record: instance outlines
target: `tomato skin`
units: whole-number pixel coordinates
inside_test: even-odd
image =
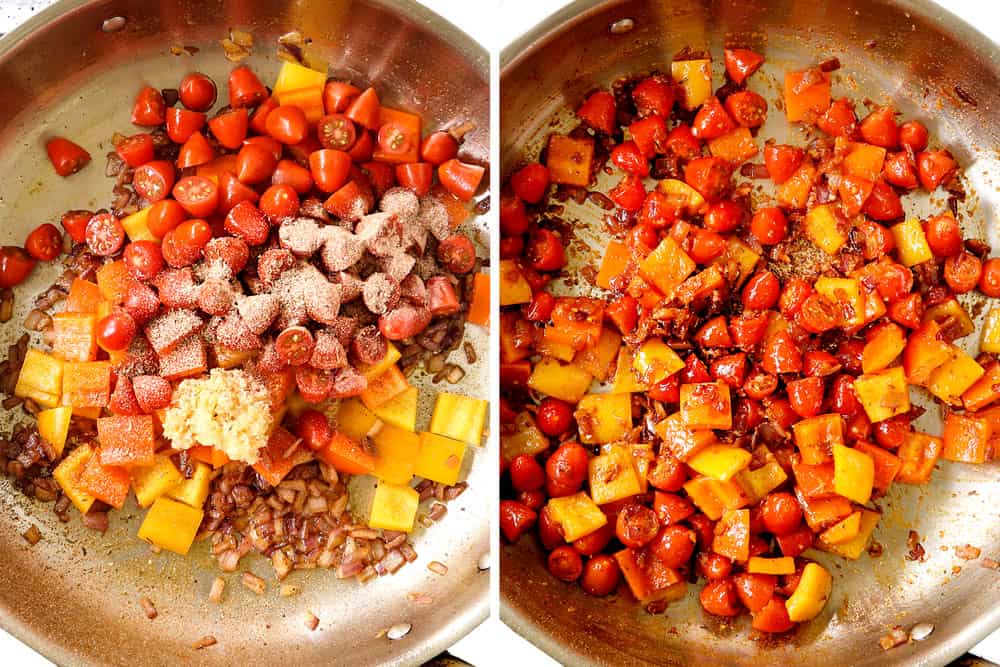
[[[888,316],[892,321],[908,328],[915,329],[920,327],[924,310],[924,299],[919,292],[914,292],[890,304],[888,310]]]
[[[781,491],[768,494],[762,501],[760,505],[761,516],[765,529],[769,532],[777,536],[787,535],[797,529],[801,522],[803,514],[801,506],[795,496],[788,492]]]
[[[131,117],[132,124],[148,127],[154,127],[164,124],[165,120],[166,105],[160,90],[147,86],[141,89],[135,100]]]
[[[322,413],[311,408],[303,411],[297,419],[295,432],[303,441],[309,449],[315,451],[323,448],[331,441],[333,434],[333,430],[327,417]]]
[[[806,418],[818,415],[822,407],[824,384],[820,377],[808,377],[791,381],[786,384],[786,388],[790,405],[793,411],[801,417]]]
[[[939,215],[929,219],[923,224],[927,242],[932,252],[939,257],[952,257],[962,252],[962,233],[956,220],[949,215]]]
[[[266,215],[275,220],[296,215],[300,207],[299,196],[290,185],[271,185],[262,195],[258,206]]]
[[[957,164],[949,152],[945,149],[921,152],[917,156],[917,164],[919,180],[923,188],[928,191],[933,191],[952,176],[957,168]]]
[[[742,300],[744,307],[750,310],[766,310],[772,308],[778,301],[781,287],[777,277],[771,272],[766,270],[754,274],[747,282],[743,289]]]
[[[379,111],[381,107],[380,101],[374,88],[369,87],[351,102],[344,113],[350,120],[370,130],[374,130],[378,129],[378,123]]]
[[[324,108],[327,114],[336,114],[344,112],[348,107],[353,99],[361,93],[360,89],[346,82],[334,81],[328,81],[324,88],[323,95]]]
[[[426,162],[412,163],[395,165],[394,171],[396,180],[400,185],[412,190],[419,197],[427,195],[430,191],[433,180],[433,164]]]
[[[635,213],[642,208],[646,195],[645,187],[640,179],[636,175],[626,173],[615,187],[610,190],[609,197],[621,208],[631,213]]]
[[[640,548],[651,542],[657,535],[659,528],[658,520],[654,511],[648,506],[635,503],[628,503],[619,510],[616,522],[615,534],[624,545],[630,548]]]
[[[872,191],[862,210],[868,216],[879,221],[891,221],[903,217],[904,213],[899,196],[891,186],[882,182],[875,182]]]
[[[546,462],[546,489],[550,497],[558,497],[571,495],[577,492],[586,479],[587,475],[589,456],[586,451],[579,443],[563,443],[549,458]]]
[[[25,243],[25,249],[30,256],[41,261],[51,261],[62,253],[63,246],[62,235],[54,225],[45,223],[35,228],[28,236]]]
[[[577,580],[581,575],[583,571],[583,563],[579,554],[571,547],[567,545],[559,546],[549,554],[547,562],[548,569],[552,576],[564,582],[571,583]]]
[[[904,151],[887,154],[883,168],[883,176],[887,182],[894,186],[910,190],[915,189],[918,184],[918,180],[916,168],[909,155]]]
[[[510,461],[508,472],[514,489],[518,491],[536,491],[543,488],[545,481],[545,471],[533,456],[526,454],[520,454]]]
[[[679,402],[680,388],[680,382],[676,373],[651,386],[647,393],[653,399],[661,402],[670,404]]]
[[[802,370],[802,353],[788,331],[778,330],[769,335],[765,341],[762,356],[761,366],[770,373],[777,375],[788,373],[796,373]]]
[[[500,529],[504,536],[509,542],[514,543],[518,541],[522,535],[529,531],[535,524],[538,518],[537,513],[520,502],[509,500],[501,500],[500,505]]]
[[[185,144],[194,132],[199,131],[204,127],[206,120],[205,113],[191,111],[180,108],[172,107],[166,110],[166,130],[169,137],[176,144]]]
[[[209,129],[222,146],[232,150],[240,149],[247,136],[249,125],[248,111],[244,108],[238,108],[218,115],[208,121]],[[268,123],[277,110],[267,115]]]
[[[123,260],[131,275],[138,280],[147,282],[153,279],[163,268],[164,262],[159,243],[146,240],[130,242],[124,249]]]
[[[269,97],[268,92],[255,73],[247,66],[240,66],[233,69],[230,73],[228,81],[229,93],[229,104],[231,108],[252,107],[259,105]]]
[[[438,178],[446,190],[460,199],[467,202],[471,200],[479,186],[485,171],[481,166],[464,163],[456,159],[444,161],[438,168]]]
[[[744,209],[733,201],[729,200],[723,200],[710,205],[704,216],[703,221],[704,226],[709,230],[720,233],[728,233],[736,229],[742,222],[744,215]]]
[[[682,159],[690,160],[701,156],[701,143],[697,137],[695,137],[690,126],[685,124],[680,124],[669,131],[666,142],[667,151]]]
[[[908,148],[914,153],[918,153],[926,149],[928,144],[929,134],[927,128],[920,121],[913,120],[903,123],[899,128],[899,142],[904,148]]]
[[[774,245],[784,240],[788,232],[788,222],[782,210],[777,207],[766,207],[755,212],[751,220],[751,232],[762,245]]]
[[[147,200],[154,203],[166,198],[170,194],[175,182],[175,170],[172,163],[165,161],[153,161],[145,164],[135,170],[133,177],[133,186],[138,194]]]
[[[155,203],[151,206],[147,220],[147,225],[154,236],[161,239],[170,231],[175,228],[189,216],[179,203],[171,199],[164,199]]]
[[[732,172],[732,167],[727,161],[717,157],[701,157],[692,160],[685,165],[684,176],[685,182],[697,190],[707,201],[712,202],[720,200],[729,186]]]
[[[510,178],[510,185],[516,195],[526,202],[533,204],[540,202],[547,192],[550,182],[550,177],[548,168],[536,162],[528,164],[514,172]]]
[[[127,348],[137,333],[137,326],[132,317],[122,310],[116,310],[100,320],[97,325],[96,336],[98,344],[106,351],[119,351]]]
[[[652,250],[659,241],[655,236],[655,229],[664,228],[670,225],[676,220],[678,212],[666,195],[655,188],[645,195],[638,217],[639,225],[653,230],[654,236],[648,239],[649,243],[645,244]]]
[[[790,318],[799,312],[804,301],[813,291],[811,284],[800,278],[792,278],[785,283],[779,301],[779,309],[783,316]]]
[[[776,633],[783,633],[793,629],[797,624],[789,619],[787,608],[783,599],[775,595],[759,610],[753,616],[751,624],[753,628],[761,632]]]
[[[539,271],[557,271],[563,268],[566,264],[565,252],[560,239],[553,231],[545,229],[534,229],[531,234],[526,249],[525,256],[531,267]]]
[[[902,416],[897,416],[879,422],[874,425],[874,434],[876,443],[885,448],[890,449],[897,449],[903,442],[906,436],[911,430],[909,421]]]
[[[436,131],[424,138],[420,146],[420,156],[423,161],[428,162],[435,166],[439,165],[448,160],[456,157],[458,152],[458,142],[450,133],[443,131]]]
[[[853,103],[845,97],[832,102],[828,110],[817,120],[817,125],[822,131],[831,136],[842,136],[848,138],[854,136],[857,126],[857,121]]]
[[[753,613],[761,610],[770,602],[777,584],[777,577],[773,575],[746,573],[740,573],[733,576],[734,582],[739,599],[746,608]]]
[[[736,616],[740,613],[742,608],[737,595],[734,584],[730,577],[707,583],[700,593],[699,597],[701,605],[706,612],[716,616],[729,617]]]
[[[891,107],[884,106],[876,109],[863,119],[858,127],[863,140],[870,144],[888,149],[895,149],[899,144],[899,134],[895,119],[895,113]]]
[[[770,177],[774,183],[779,184],[786,182],[798,169],[804,160],[805,154],[801,148],[794,146],[766,142],[764,149],[764,163]]]
[[[990,258],[984,263],[981,277],[978,285],[980,292],[989,297],[994,298],[1000,298],[1000,258]]]
[[[728,96],[724,105],[733,120],[742,127],[755,128],[761,126],[766,120],[768,106],[766,100],[757,93],[750,91],[739,91]]]
[[[245,143],[238,153],[236,165],[238,181],[249,184],[257,184],[270,181],[278,162],[273,153],[269,150],[259,145]]]
[[[710,551],[699,551],[696,564],[698,572],[708,581],[716,581],[724,579],[729,576],[732,570],[732,561],[725,557]]]
[[[716,96],[712,96],[706,100],[697,113],[692,123],[692,132],[695,137],[707,141],[717,138],[736,128],[737,124]]]
[[[695,534],[689,527],[676,523],[664,527],[655,538],[651,548],[654,554],[669,568],[678,569],[687,565],[693,555],[697,539]]]
[[[730,335],[725,315],[720,315],[713,318],[707,322],[696,332],[694,340],[702,347],[729,347],[733,345],[732,337]]]
[[[741,84],[763,64],[764,60],[763,56],[751,50],[745,49],[724,49],[724,60],[726,73],[733,82]]]
[[[745,312],[738,318],[730,320],[730,332],[734,346],[745,349],[757,344],[762,340],[767,328],[768,317],[766,312],[755,313]]]
[[[206,218],[215,212],[219,204],[219,187],[211,180],[201,176],[186,176],[178,181],[173,190],[173,196],[189,215],[198,218]]]
[[[303,110],[297,107],[287,105],[278,107],[269,114],[265,123],[268,134],[272,137],[284,144],[292,145],[300,143],[306,136],[308,132],[308,121]]]
[[[803,372],[810,377],[824,377],[835,374],[840,371],[842,367],[838,360],[831,353],[821,350],[811,350],[804,353],[803,368]]]
[[[598,555],[587,561],[580,582],[580,586],[587,594],[597,597],[602,597],[610,594],[616,589],[620,578],[620,569],[614,558],[608,555]]]
[[[291,160],[280,160],[277,165],[272,177],[271,183],[276,185],[285,184],[290,186],[300,195],[306,194],[313,188],[313,178],[310,170],[298,164]]]
[[[270,112],[279,106],[276,98],[270,97],[258,105],[249,119],[248,124],[249,129],[259,135],[266,135],[266,119]]]
[[[647,158],[651,158],[658,154],[664,154],[667,150],[667,128],[664,119],[658,116],[652,115],[633,122],[628,128],[630,138],[634,141],[642,154]]]
[[[638,302],[635,297],[626,294],[619,299],[607,305],[605,309],[605,316],[614,323],[621,333],[626,334],[630,333],[636,328],[638,317]]]
[[[152,160],[154,156],[154,146],[152,136],[147,133],[141,133],[126,138],[115,147],[116,152],[121,159],[129,166],[134,168]]]
[[[325,193],[333,193],[346,183],[352,163],[350,157],[346,152],[329,149],[322,149],[312,153],[309,157],[311,174],[316,187]]]
[[[712,231],[698,228],[693,228],[691,246],[689,253],[690,257],[698,264],[707,264],[724,254],[727,246],[727,241],[725,237]]]
[[[503,236],[500,240],[500,259],[517,259],[522,255],[524,247],[524,237],[519,235],[517,236]]]
[[[545,434],[551,437],[557,437],[565,433],[573,426],[573,413],[570,404],[553,397],[547,397],[539,404],[536,416],[538,428]]]
[[[71,210],[63,214],[60,221],[61,225],[70,236],[75,243],[84,243],[86,240],[86,226],[94,212],[83,210]]]
[[[856,216],[863,208],[865,203],[869,197],[874,186],[872,181],[853,175],[847,175],[842,177],[839,185],[838,192],[844,208],[844,212],[849,216]]]
[[[268,221],[262,212],[252,203],[248,201],[243,201],[235,205],[229,212],[224,223],[225,230],[231,234],[243,239],[249,246],[260,245],[266,242],[269,232]]]
[[[177,167],[182,170],[187,168],[209,163],[215,158],[215,154],[214,150],[205,137],[200,131],[195,131],[182,146],[178,154],[177,163]]]
[[[983,271],[981,261],[971,253],[964,252],[945,259],[943,275],[945,281],[955,294],[962,294],[975,288],[978,284]]]
[[[192,72],[184,77],[181,81],[178,88],[179,99],[185,107],[193,111],[205,111],[212,107],[217,97],[217,88],[215,82],[208,76],[199,72]]]
[[[654,75],[644,79],[637,84],[632,92],[632,98],[640,117],[656,115],[665,119],[670,117],[677,95],[673,81],[665,76]]]
[[[46,150],[50,161],[58,175],[65,177],[77,172],[90,162],[91,156],[87,151],[77,144],[62,137],[54,137],[46,142]]]
[[[576,111],[576,115],[594,130],[609,135],[614,133],[616,126],[616,110],[614,96],[608,91],[598,91],[589,96]]]
[[[572,546],[579,554],[587,556],[593,556],[604,550],[615,536],[615,527],[613,522],[610,521],[591,533],[572,542]],[[560,542],[564,541],[560,526]]]
[[[24,249],[14,246],[0,246],[0,288],[6,288],[13,287],[22,282],[31,274],[36,262]]]

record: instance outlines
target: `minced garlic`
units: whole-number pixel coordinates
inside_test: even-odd
[[[256,377],[237,369],[230,370],[215,368],[208,377],[183,380],[174,391],[171,404],[166,410],[162,431],[176,449],[186,449],[199,445],[212,446],[223,452],[231,459],[254,464],[259,460],[259,450],[267,444],[273,424],[268,391]]]

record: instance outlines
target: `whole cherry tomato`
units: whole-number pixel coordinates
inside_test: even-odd
[[[532,455],[522,454],[515,457],[510,462],[508,470],[514,489],[518,491],[536,491],[542,489],[545,484],[545,470]]]
[[[648,506],[635,503],[630,503],[620,509],[616,522],[616,535],[623,544],[630,548],[639,548],[651,542],[657,535],[659,524],[655,512]]]
[[[939,215],[929,219],[923,224],[927,242],[932,252],[939,257],[951,257],[959,254],[962,250],[962,233],[956,220],[951,215]]]
[[[547,229],[534,229],[530,235],[525,254],[527,260],[531,267],[539,271],[557,271],[563,268],[566,264],[565,252],[560,239],[555,233]]]
[[[98,321],[96,335],[98,344],[107,351],[119,351],[127,348],[137,333],[137,326],[132,317],[122,310],[116,310]]]
[[[605,596],[613,592],[619,583],[620,575],[620,569],[613,557],[604,554],[595,556],[586,562],[580,583],[581,588],[590,595],[597,597]]]
[[[751,232],[762,245],[774,245],[784,240],[788,232],[788,222],[783,212],[778,207],[766,207],[755,212],[751,220]]]
[[[668,567],[678,569],[688,564],[694,552],[697,539],[695,533],[689,528],[681,524],[672,524],[663,528],[656,537],[651,547],[654,554]]]
[[[556,578],[569,583],[577,580],[581,575],[583,571],[583,563],[581,557],[571,546],[565,545],[558,547],[549,554],[547,562],[549,572]]]
[[[217,97],[217,88],[215,82],[208,76],[199,72],[192,72],[184,77],[179,84],[178,93],[181,103],[190,110],[202,112],[212,107]]]
[[[0,246],[0,288],[9,288],[21,283],[30,275],[36,263],[34,259],[21,248],[14,246]]]
[[[61,254],[63,247],[62,235],[54,225],[46,223],[35,228],[28,236],[25,243],[25,250],[35,259],[42,261],[51,261]]]
[[[147,226],[155,237],[162,239],[167,233],[175,228],[188,217],[187,213],[177,201],[170,199],[165,199],[155,203],[150,207],[147,219]]]
[[[539,405],[536,417],[539,430],[552,437],[557,437],[568,431],[573,423],[573,412],[569,403],[553,397],[545,397]]]
[[[1000,298],[1000,258],[991,258],[984,263],[981,277],[979,283],[979,290],[985,295],[994,298]]]
[[[982,275],[982,264],[980,260],[970,253],[964,251],[959,254],[945,259],[943,275],[945,281],[955,294],[962,294],[975,288],[978,284]]]
[[[802,520],[803,515],[801,506],[794,495],[783,491],[769,493],[761,502],[761,518],[767,531],[777,536],[786,535],[797,529]]]
[[[742,610],[732,578],[725,578],[708,583],[702,590],[699,596],[702,607],[707,613],[718,616],[729,617],[738,615]]]
[[[139,281],[151,281],[163,268],[164,262],[160,245],[156,242],[145,240],[130,242],[125,248],[123,255],[123,260],[130,274]]]
[[[587,477],[589,456],[584,448],[579,443],[564,443],[546,460],[547,490],[550,497],[558,497],[571,495],[577,492]]]

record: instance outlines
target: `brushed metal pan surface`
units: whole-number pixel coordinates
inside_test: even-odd
[[[450,504],[444,521],[415,533],[413,541],[420,558],[394,576],[364,584],[337,581],[328,570],[295,572],[285,581],[303,589],[298,597],[281,598],[269,563],[250,556],[241,563],[268,580],[268,593],[258,598],[239,584],[239,574],[228,575],[223,605],[214,605],[206,599],[217,570],[205,544],[197,544],[188,558],[154,554],[134,536],[142,516],[133,504],[112,514],[111,529],[103,536],[83,528],[75,512],[69,524],[60,524],[48,508],[16,493],[5,477],[0,487],[0,624],[59,665],[243,665],[418,664],[443,651],[488,615],[488,573],[477,570],[478,559],[489,550],[489,496],[496,482],[484,449],[470,448],[465,471],[471,489]],[[265,82],[272,81],[281,63],[275,54],[276,36],[297,28],[319,45],[334,74],[376,86],[385,103],[421,112],[429,128],[473,121],[462,148],[462,158],[485,165],[488,157],[488,55],[473,39],[415,2],[399,0],[324,0],[320,2],[185,0],[65,0],[40,13],[0,40],[0,172],[0,243],[21,244],[28,231],[41,222],[57,222],[62,210],[106,206],[112,183],[102,175],[113,131],[128,132],[131,103],[142,83],[174,88],[185,73],[198,69],[214,77],[224,98],[229,68],[218,43],[232,26],[250,30],[256,40],[250,63]],[[45,158],[44,140],[55,133],[72,137],[92,152],[94,164],[69,179],[57,178]],[[19,290],[18,313],[0,332],[4,345],[14,340],[32,296],[54,280],[54,271],[41,271]],[[459,390],[486,398],[488,370],[483,352]],[[397,642],[379,634],[397,622],[412,623],[412,632]],[[112,35],[101,31],[102,22],[113,16],[126,16],[126,28]],[[151,598],[160,615],[148,621],[137,606],[140,596]],[[41,529],[42,541],[32,548],[19,535],[33,523]],[[190,644],[209,633],[220,641],[216,646],[195,652]],[[484,252],[488,245],[484,221],[469,224]],[[432,559],[448,564],[449,574],[440,577],[425,568]],[[304,625],[306,609],[320,617],[319,629],[311,633]],[[173,56],[169,46],[198,46],[196,55]],[[469,340],[485,352],[486,336],[470,327]],[[428,419],[431,397],[423,391],[420,419]],[[420,604],[407,598],[407,593],[422,593],[433,602]],[[356,506],[364,513],[364,489],[358,489]]]
[[[773,0],[611,1],[586,0],[569,5],[505,49],[501,65],[501,151],[504,173],[537,156],[549,133],[573,127],[572,110],[586,93],[623,75],[667,69],[671,56],[684,47],[710,48],[715,58],[715,87],[721,85],[723,44],[753,46],[766,54],[768,62],[748,83],[770,102],[770,119],[759,135],[803,143],[806,134],[788,124],[776,103],[783,71],[837,56],[844,67],[834,74],[834,95],[892,103],[905,115],[926,122],[933,136],[953,151],[964,166],[969,197],[958,212],[967,235],[986,237],[997,249],[998,153],[1000,122],[1000,49],[985,37],[938,6],[921,0]],[[954,556],[954,547],[969,544],[982,548],[983,557],[1000,556],[1000,488],[997,464],[978,467],[942,462],[927,487],[896,486],[878,504],[885,512],[873,538],[885,547],[880,559],[864,555],[857,563],[810,551],[834,573],[834,593],[822,614],[789,638],[767,641],[748,639],[748,618],[729,625],[703,613],[696,598],[697,586],[662,615],[649,615],[624,593],[601,599],[586,596],[578,586],[562,584],[547,574],[538,542],[527,539],[501,550],[501,618],[564,664],[585,665],[942,665],[964,652],[1000,625],[1000,574]],[[567,203],[564,218],[574,223],[576,237],[569,247],[570,269],[599,262],[606,239],[596,205]],[[925,620],[937,627],[929,639],[883,652],[877,642],[893,624],[908,628]],[[907,214],[922,217],[945,208],[944,197],[906,197]],[[915,401],[930,408],[916,426],[940,434],[941,410],[912,391]],[[908,530],[917,530],[927,555],[924,563],[905,560]],[[626,34],[612,34],[610,25],[628,17],[636,27]],[[556,292],[581,293],[586,287],[556,283]],[[964,342],[968,349],[979,348],[977,333]],[[982,303],[964,301],[982,319]],[[769,192],[760,187],[753,197],[764,200]],[[615,181],[602,175],[599,184]]]

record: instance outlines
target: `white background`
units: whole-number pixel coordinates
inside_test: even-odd
[[[424,4],[447,18],[496,53],[507,43],[569,1],[562,0],[421,0]],[[451,649],[453,654],[479,667],[495,667],[513,665],[548,667],[556,663],[492,618]],[[938,0],[941,4],[990,36],[1000,43],[1000,12],[994,2],[982,0]],[[22,667],[52,667],[51,663],[0,629],[0,663]],[[0,31],[5,33],[37,11],[51,4],[53,0],[0,0]],[[1000,631],[977,647],[975,653],[1000,664]],[[499,165],[499,160],[495,155],[491,162]],[[496,602],[492,606],[495,617]]]

